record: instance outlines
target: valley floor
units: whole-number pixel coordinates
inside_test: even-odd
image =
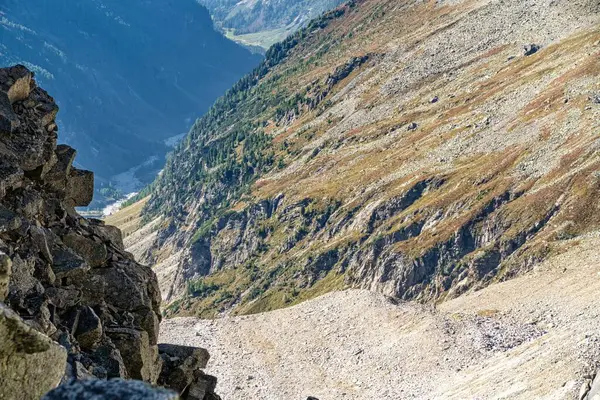
[[[396,303],[381,295],[363,290],[351,290],[329,294],[297,306],[263,314],[219,319],[215,321],[184,318],[162,321],[161,341],[207,348],[211,355],[207,372],[219,377],[218,392],[225,399],[302,400],[312,395],[322,400],[335,399],[575,399],[586,374],[591,373],[600,357],[600,236],[592,236],[564,242],[567,250],[542,264],[529,274],[441,304],[436,308],[410,303]]]

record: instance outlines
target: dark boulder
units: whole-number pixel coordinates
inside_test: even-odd
[[[541,48],[539,45],[535,44],[528,44],[523,47],[524,55],[526,56],[530,56],[538,52]]]
[[[177,394],[171,391],[165,389],[153,387],[141,381],[128,381],[119,379],[106,380],[97,380],[71,381],[53,390],[45,395],[41,400],[113,400],[117,399],[140,400],[178,400]]]

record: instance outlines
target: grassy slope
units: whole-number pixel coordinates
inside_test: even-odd
[[[208,316],[235,307],[235,312],[248,313],[278,308],[349,284],[368,285],[388,293],[392,288],[359,271],[346,271],[341,264],[312,277],[311,262],[331,249],[355,254],[422,221],[427,228],[403,240],[396,240],[390,253],[417,260],[444,243],[455,241],[457,232],[470,224],[480,233],[493,228],[501,234],[441,271],[424,286],[409,288],[411,296],[427,300],[453,295],[442,288],[444,278],[473,285],[472,266],[492,250],[505,248],[524,235],[531,238],[496,271],[496,279],[504,278],[557,250],[553,243],[597,229],[600,224],[595,199],[600,189],[593,176],[599,162],[592,148],[598,134],[597,109],[590,105],[588,92],[598,88],[593,79],[600,71],[597,48],[591,46],[600,40],[600,31],[586,31],[550,45],[532,57],[518,56],[520,48],[500,43],[478,52],[463,54],[451,80],[442,73],[413,78],[405,73],[422,60],[426,41],[457,24],[475,3],[467,2],[454,6],[412,5],[402,2],[375,0],[344,8],[344,16],[310,28],[285,45],[279,58],[253,77],[251,85],[230,92],[225,101],[200,122],[177,151],[155,189],[146,212],[162,214],[193,242],[206,238],[225,240],[231,232],[214,228],[222,216],[247,210],[262,200],[285,194],[284,206],[309,201],[302,211],[307,226],[293,226],[274,217],[261,222],[260,230],[265,233],[264,246],[243,264],[229,264],[194,283],[200,286],[195,298],[176,301],[170,311]],[[441,186],[426,191],[411,206],[377,222],[371,231],[367,227],[373,208],[402,196],[421,182],[439,179]],[[371,60],[333,86],[314,108],[308,105],[324,91],[328,77],[353,57],[370,54]],[[258,147],[248,146],[248,137],[267,135],[271,140]],[[309,232],[283,253],[279,248],[300,231]],[[325,228],[315,229],[314,220],[328,214]],[[406,129],[410,122],[419,122],[416,130]],[[226,146],[233,133],[239,137]],[[553,216],[552,223],[545,226],[547,217]],[[238,128],[247,134],[241,139]],[[400,45],[405,51],[395,54]]]

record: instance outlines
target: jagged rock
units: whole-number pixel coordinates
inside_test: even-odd
[[[51,287],[46,289],[45,294],[48,299],[56,308],[61,309],[66,309],[71,308],[75,306],[81,302],[81,291],[73,287]]]
[[[157,341],[160,318],[160,293],[156,276],[152,269],[139,264],[124,250],[121,232],[99,221],[87,221],[77,214],[74,207],[87,205],[93,196],[93,173],[72,168],[75,150],[67,146],[58,146],[55,119],[58,108],[51,97],[37,86],[30,73],[23,66],[0,70],[0,96],[4,96],[1,112],[10,118],[10,126],[0,134],[0,296],[16,313],[7,320],[8,309],[0,315],[0,398],[37,398],[60,381],[66,383],[69,379],[114,378],[136,378],[155,383],[160,375],[162,360],[158,355]],[[45,343],[46,347],[38,349],[27,348],[28,357],[12,356],[7,362],[6,351],[14,352],[13,347],[36,342]],[[18,379],[26,388],[16,396],[11,395]],[[36,379],[40,382],[33,393],[28,385]],[[20,329],[14,332],[5,329],[5,322]],[[20,316],[27,321],[26,325],[12,321]],[[52,343],[43,333],[55,339],[64,349]],[[206,379],[210,388],[214,380]],[[46,375],[39,378],[41,368]],[[29,367],[31,360],[38,362]]]
[[[203,373],[201,369],[206,367],[209,357],[208,352],[204,349],[168,344],[159,344],[159,352],[163,362],[162,369],[158,382],[160,384],[175,390],[180,393],[183,399],[195,400],[199,400],[220,399],[214,392],[216,385],[216,378]]]
[[[163,368],[160,376],[159,383],[164,384],[168,384],[173,389],[181,393],[188,386],[195,380],[195,373],[203,368],[205,368],[209,359],[209,355],[206,350],[192,347],[167,344],[158,344],[160,356],[163,360]]]
[[[137,381],[127,381],[120,379],[113,379],[108,381],[98,380],[72,381],[58,387],[44,396],[41,400],[110,400],[117,399],[146,400],[178,400],[177,394],[169,390],[153,387],[143,382]]]
[[[98,368],[102,368],[104,370],[102,374],[96,374],[97,377],[102,378],[110,378],[127,377],[127,371],[122,358],[121,354],[110,339],[104,337],[103,340],[97,347],[94,352],[90,354],[90,358],[97,364]]]
[[[25,300],[30,299],[32,295],[39,294],[44,290],[39,281],[34,277],[35,267],[34,260],[26,258],[24,259],[18,254],[12,257],[12,268],[9,287],[9,293],[8,300],[11,305],[18,305],[26,309]]]
[[[12,263],[11,259],[4,253],[0,250],[0,302],[4,302],[8,294],[8,290],[11,273]]]
[[[124,250],[124,247],[122,233],[120,229],[114,226],[106,225],[103,221],[95,219],[89,219],[88,222],[90,224],[91,228],[96,235],[106,242],[109,242],[113,245],[120,250]]]
[[[0,302],[0,397],[7,399],[16,400],[22,399],[26,400],[39,398],[59,383],[64,372],[67,354],[64,348],[53,342],[49,338],[38,332],[23,322],[19,316]]]
[[[31,86],[33,75],[27,68],[21,65],[18,65],[13,67],[0,69],[0,91],[5,92],[9,99],[11,104],[16,103],[14,102],[25,100],[29,95],[31,91]]]
[[[95,242],[95,241],[75,233],[70,233],[63,237],[63,242],[86,261],[92,268],[99,267],[107,260],[108,254],[105,244]]]
[[[103,332],[102,324],[99,317],[98,317],[93,309],[89,307],[84,307],[78,312],[76,320],[75,336],[80,346],[84,349],[91,349],[95,347],[102,338]]]
[[[29,220],[37,220],[43,218],[43,214],[45,213],[44,206],[44,200],[38,193],[30,188],[24,188],[13,193],[14,199],[12,200],[16,208],[17,213]]]
[[[68,185],[68,198],[72,203],[73,206],[80,207],[84,207],[89,205],[93,199],[94,179],[94,175],[92,171],[81,170],[73,168],[69,174]]]
[[[107,334],[121,353],[126,368],[131,378],[138,379],[153,383],[157,382],[161,367],[159,360],[157,347],[150,344],[147,332],[130,328],[111,328],[106,329]]]
[[[66,277],[72,277],[76,275],[81,275],[88,271],[90,267],[83,259],[68,248],[59,248],[54,250],[52,254],[53,262],[52,269],[58,280]]]
[[[212,376],[204,374],[202,371],[198,371],[195,381],[190,384],[189,388],[182,393],[181,397],[186,400],[222,400],[219,396],[215,394],[215,390],[217,382],[216,378]]]
[[[53,261],[53,257],[50,249],[45,230],[42,228],[33,225],[30,229],[30,235],[34,246],[37,251],[42,255],[44,259],[50,263],[54,262]]]
[[[67,180],[70,175],[72,164],[76,155],[76,151],[68,145],[58,145],[55,151],[56,162],[44,178],[45,183],[55,191],[62,191],[66,190],[67,184]]]

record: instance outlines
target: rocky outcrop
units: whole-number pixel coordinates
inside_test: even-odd
[[[179,398],[175,392],[163,389],[155,388],[145,383],[137,381],[127,381],[120,379],[114,379],[107,381],[88,380],[84,381],[72,381],[53,390],[43,397],[42,400],[101,400],[124,399],[167,400],[176,400]]]
[[[214,392],[216,385],[216,379],[203,373],[202,369],[206,367],[209,357],[208,352],[203,349],[192,347],[167,344],[160,344],[159,349],[163,365],[161,374],[158,383],[169,387],[182,394],[183,397],[190,400],[221,400]]]
[[[156,384],[161,373],[164,355],[160,355],[157,343],[160,318],[160,295],[156,276],[150,268],[139,264],[124,250],[120,231],[97,220],[87,220],[77,214],[75,207],[88,205],[93,196],[93,173],[73,167],[76,150],[64,145],[57,146],[57,128],[54,119],[58,110],[53,98],[35,84],[32,73],[22,66],[0,70],[0,299],[6,306],[0,304],[0,393],[12,399],[38,397],[61,381],[88,379],[133,378]],[[191,363],[172,385],[167,376],[160,383],[182,391],[198,380],[194,367],[205,367],[207,355],[198,363],[191,353],[191,360],[182,359],[181,363]],[[104,388],[109,398],[111,391],[130,390],[121,386]],[[93,383],[83,387],[87,389],[100,383]]]
[[[35,399],[39,398],[59,383],[64,373],[67,355],[65,349],[54,342],[28,325],[15,313],[0,302],[0,398],[11,399]]]

